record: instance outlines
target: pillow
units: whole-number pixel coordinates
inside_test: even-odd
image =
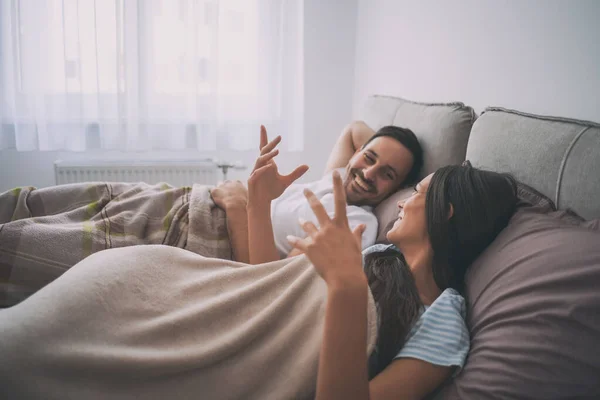
[[[425,177],[439,168],[446,165],[459,165],[465,158],[469,137],[476,115],[473,109],[460,102],[446,103],[428,103],[416,102],[396,97],[375,95],[368,98],[360,116],[366,124],[376,131],[385,125],[393,125],[410,129],[415,133],[423,149],[423,166],[420,176]]]
[[[435,395],[435,399],[566,399],[600,398],[600,239],[598,220],[575,226],[572,213],[566,222],[564,212],[541,213],[539,208],[526,207],[518,210],[508,225],[468,270],[466,281],[466,294],[469,311],[467,321],[471,336],[471,349],[465,366],[458,376]]]

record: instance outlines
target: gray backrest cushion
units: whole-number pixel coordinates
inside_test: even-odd
[[[499,108],[487,108],[473,125],[467,148],[466,158],[476,167],[495,171],[512,173],[518,180],[533,187],[553,200],[558,209],[572,209],[584,218],[600,218],[600,124],[584,121],[561,118],[540,116]]]
[[[364,108],[361,118],[369,126],[376,131],[383,126],[392,125],[407,128],[413,131],[419,140],[424,152],[424,164],[420,177],[426,176],[444,165],[459,164],[464,161],[469,134],[476,118],[476,115],[472,108],[458,102],[452,103],[425,103],[415,102],[396,97],[382,96],[377,95],[369,97]]]
[[[454,164],[459,165],[464,161],[469,134],[477,116],[472,108],[458,102],[450,103],[425,103],[415,102],[396,97],[374,95],[368,98],[366,104],[360,117],[367,125],[376,131],[385,125],[394,125],[410,129],[415,133],[424,151],[424,164],[420,174],[421,179],[443,166]],[[410,194],[410,190],[404,190],[393,195],[376,207],[374,211],[379,223],[378,241],[385,241],[385,234],[398,213],[396,202]]]

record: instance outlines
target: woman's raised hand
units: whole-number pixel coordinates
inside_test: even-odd
[[[260,138],[260,156],[258,157],[253,170],[248,181],[249,203],[254,203],[265,204],[279,197],[285,189],[304,174],[308,169],[308,165],[302,165],[298,167],[288,175],[283,175],[279,174],[277,166],[273,158],[278,155],[279,151],[276,147],[281,142],[281,136],[278,136],[270,142],[268,140],[266,128],[261,125]]]
[[[341,177],[338,172],[333,171],[333,183],[335,207],[334,217],[330,218],[322,204],[310,190],[305,190],[305,195],[321,227],[317,228],[312,222],[301,221],[302,228],[307,233],[307,237],[302,239],[288,235],[288,240],[292,246],[305,254],[310,260],[328,285],[344,284],[354,282],[361,282],[366,279],[362,266],[361,239],[365,226],[361,224],[352,231],[349,226],[346,211],[346,197]]]

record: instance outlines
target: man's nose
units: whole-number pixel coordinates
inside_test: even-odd
[[[366,168],[363,170],[363,174],[366,180],[368,180],[372,182],[374,182],[376,174],[376,172],[375,167],[371,166],[371,167]]]

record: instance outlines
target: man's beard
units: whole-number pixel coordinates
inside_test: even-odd
[[[366,179],[363,174],[361,169],[355,168],[351,169],[347,169],[347,173],[346,177],[344,181],[344,189],[346,193],[347,203],[350,205],[362,206],[367,205],[373,205],[373,198],[365,198],[366,195],[374,193],[374,188],[372,182]],[[357,193],[350,187],[356,179],[356,176],[360,177],[363,181],[369,187],[369,192]]]

